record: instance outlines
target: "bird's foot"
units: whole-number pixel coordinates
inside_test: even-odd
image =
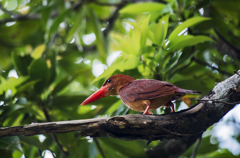
[[[171,101],[166,104],[166,105],[171,107],[172,111],[172,113],[175,113],[174,105]]]
[[[147,106],[144,112],[142,113],[145,114],[154,114],[150,112],[148,112],[148,111],[150,107],[150,101],[148,101],[146,102]]]
[[[144,112],[143,114],[148,114],[153,115],[153,113],[151,112],[145,112],[147,113]]]

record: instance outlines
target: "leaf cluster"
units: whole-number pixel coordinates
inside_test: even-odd
[[[125,107],[117,97],[102,98],[91,105],[80,106],[81,102],[96,89],[100,87],[103,81],[111,75],[121,73],[129,75],[138,79],[150,78],[170,82],[182,88],[197,90],[207,93],[211,90],[214,84],[230,76],[234,70],[238,69],[240,65],[239,49],[239,8],[239,2],[232,0],[227,2],[223,0],[205,0],[201,1],[195,0],[167,0],[163,3],[157,2],[146,2],[107,0],[60,1],[56,0],[47,1],[3,0],[0,6],[0,90],[0,127],[24,125],[33,122],[44,122],[101,117],[106,117],[138,113]],[[23,155],[30,158],[39,156],[43,157],[49,153],[53,157],[88,157],[92,158],[105,157],[147,157],[146,151],[157,145],[157,141],[152,142],[148,147],[144,141],[136,141],[128,142],[111,138],[79,138],[76,133],[54,135],[43,135],[27,137],[21,136],[0,138],[0,152],[3,157],[19,158]],[[202,140],[197,157],[218,157],[222,156],[235,157],[227,150],[218,150],[218,144],[210,143],[211,136],[206,136]],[[188,96],[183,99],[189,106],[194,103],[198,96]],[[189,157],[193,150],[192,146],[182,157]],[[176,103],[176,110],[180,105],[187,107],[180,99]],[[165,110],[157,109],[153,114],[162,114]],[[236,135],[235,139],[239,141],[239,135]]]

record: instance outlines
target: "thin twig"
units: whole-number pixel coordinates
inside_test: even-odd
[[[80,7],[81,9],[81,7],[85,2],[87,0],[82,0],[84,1],[80,1],[73,6],[73,10],[78,10]]]
[[[38,149],[38,154],[40,158],[43,158],[41,149]]]
[[[215,67],[208,63],[195,58],[193,58],[194,61],[199,64],[206,66],[211,67],[211,69],[219,71],[221,74],[225,74],[226,75],[231,76],[232,74],[228,72]]]
[[[93,138],[94,141],[100,154],[102,157],[102,158],[106,158],[106,156],[105,156],[103,151],[97,139],[98,138]]]
[[[17,15],[17,14],[4,8],[2,5],[2,3],[0,3],[0,10],[1,10],[6,13],[10,15]]]
[[[195,158],[197,153],[197,151],[202,139],[202,137],[200,137],[195,145],[193,150],[192,153],[191,158]]]
[[[123,8],[127,3],[126,1],[122,1],[117,7],[117,8],[113,13],[111,17],[106,21],[108,21],[108,25],[107,26],[103,32],[104,37],[108,37],[107,36],[109,32],[112,28],[116,19],[117,19],[119,12],[119,10]]]
[[[63,149],[61,145],[58,140],[57,136],[55,134],[51,134],[53,139],[56,143],[58,147],[65,157],[68,157],[68,155]],[[43,110],[45,117],[48,122],[52,122],[48,113],[46,109],[44,107]]]
[[[186,136],[184,137],[188,136],[192,136],[189,134],[183,134],[170,131],[165,128],[164,128],[160,126],[159,125],[160,128],[169,133],[175,135],[182,136]]]
[[[235,102],[229,103],[230,102],[221,101],[217,99],[214,99],[210,100],[196,100],[199,101],[210,101],[218,103],[222,103],[232,105],[239,104],[240,102],[239,100],[239,102]]]
[[[232,71],[239,76],[240,76],[240,73],[237,71]]]

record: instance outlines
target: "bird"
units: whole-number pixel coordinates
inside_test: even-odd
[[[172,84],[165,81],[156,80],[152,79],[141,79],[137,80],[130,76],[122,74],[116,74],[106,79],[101,88],[94,93],[81,103],[81,105],[85,105],[93,102],[101,98],[109,96],[119,95],[123,103],[129,108],[135,111],[143,112],[143,114],[152,114],[152,112],[148,112],[155,110],[160,107],[171,107],[173,112],[175,112],[174,107],[173,101],[178,99],[188,94],[197,94],[203,92],[192,90],[182,89]]]

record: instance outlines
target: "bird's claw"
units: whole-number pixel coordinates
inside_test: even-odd
[[[148,114],[153,115],[153,113],[151,112],[147,112],[142,114]]]

